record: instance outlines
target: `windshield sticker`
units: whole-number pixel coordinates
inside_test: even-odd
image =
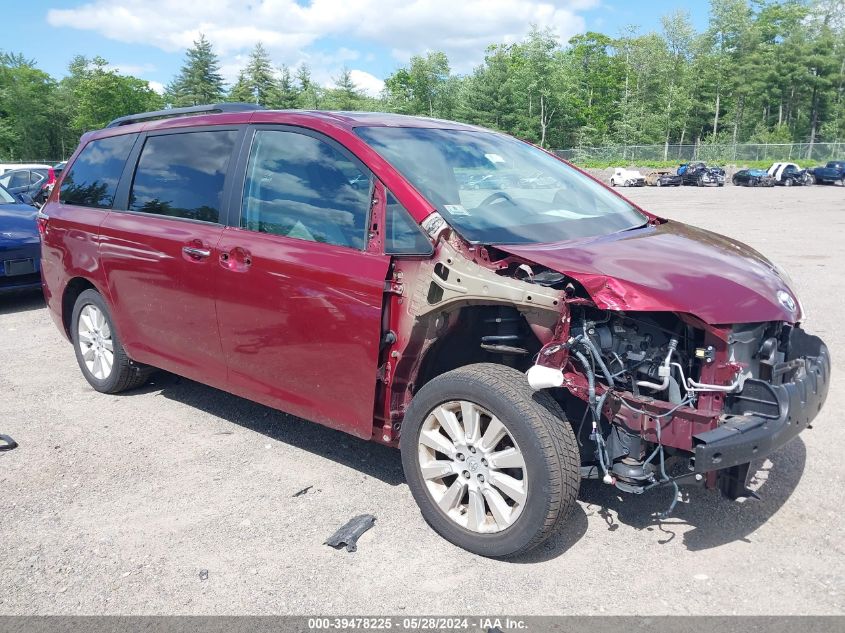
[[[470,214],[468,210],[462,205],[444,205],[445,210],[452,215],[469,216]]]

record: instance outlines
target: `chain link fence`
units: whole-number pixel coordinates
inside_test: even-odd
[[[784,161],[807,160],[820,162],[845,159],[845,141],[831,143],[798,143],[764,144],[749,143],[741,144],[722,144],[616,145],[600,147],[583,147],[554,150],[561,157],[576,163],[587,162],[628,162],[633,163],[644,162],[675,161],[679,162],[704,161],[740,163],[747,161]]]

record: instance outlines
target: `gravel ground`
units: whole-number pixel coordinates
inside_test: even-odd
[[[825,338],[833,353],[835,380],[826,407],[811,429],[758,466],[754,483],[763,500],[737,504],[700,489],[690,490],[672,518],[661,522],[652,517],[669,503],[668,490],[633,498],[592,481],[583,484],[579,504],[566,526],[545,546],[519,561],[503,562],[479,558],[449,545],[425,525],[404,482],[398,452],[314,425],[172,375],[163,375],[145,389],[121,396],[98,395],[81,377],[70,346],[59,336],[38,295],[0,298],[0,433],[12,434],[21,447],[0,455],[0,482],[4,506],[0,519],[0,612],[8,614],[276,614],[360,613],[681,614],[842,614],[845,573],[841,520],[843,502],[842,451],[845,429],[833,413],[845,406],[845,390],[839,380],[845,356],[843,281],[844,268],[845,189],[840,187],[749,189],[728,186],[720,189],[630,189],[630,197],[657,213],[725,233],[759,249],[789,270],[808,311],[807,328]],[[339,525],[358,513],[373,512],[378,520],[353,555],[321,544]]]

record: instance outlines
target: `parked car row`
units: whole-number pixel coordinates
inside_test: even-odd
[[[743,169],[735,172],[731,178],[732,185],[739,186],[765,187],[778,185],[789,186],[803,186],[815,184],[834,184],[839,183],[845,186],[845,161],[829,161],[827,165],[809,169],[803,169],[795,163],[787,162],[775,162],[767,170],[759,169]],[[615,168],[610,178],[610,185],[630,187],[645,186],[677,186],[681,185],[702,186],[724,186],[726,178],[725,170],[720,167],[708,167],[704,162],[682,163],[674,173],[667,169],[652,170],[645,176],[637,169]]]
[[[55,183],[64,168],[65,161],[54,165],[16,165],[14,169],[8,169],[8,164],[0,175],[0,186],[4,187],[9,193],[19,197],[28,204],[34,204],[40,207],[45,202]]]

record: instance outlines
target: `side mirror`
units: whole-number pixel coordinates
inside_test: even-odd
[[[36,206],[35,202],[33,198],[30,194],[26,193],[19,193],[19,197],[22,203],[33,206]]]

